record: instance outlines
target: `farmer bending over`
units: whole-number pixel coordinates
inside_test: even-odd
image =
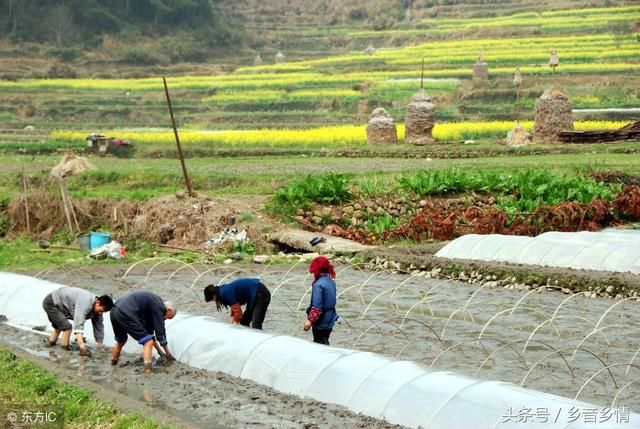
[[[335,279],[336,275],[334,268],[328,259],[322,255],[313,259],[308,270],[314,277],[312,284],[311,300],[309,306],[306,311],[307,315],[303,328],[306,331],[312,328],[313,342],[322,344],[329,345],[329,338],[336,321],[339,317],[335,309],[337,300]]]
[[[164,357],[166,361],[171,361],[173,358],[168,348],[164,320],[173,318],[177,311],[174,305],[170,302],[165,302],[157,295],[149,291],[137,290],[125,294],[115,303],[110,316],[115,338],[117,342],[112,351],[112,365],[117,365],[122,348],[126,342],[128,334],[143,346],[143,355],[144,369],[146,373],[151,372],[153,347],[155,347],[159,354]],[[157,343],[161,345],[164,351],[163,353]]]
[[[267,309],[270,303],[271,296],[267,287],[256,278],[241,278],[220,286],[208,285],[204,290],[205,301],[208,302],[214,300],[218,311],[221,311],[223,305],[226,308],[231,307],[231,317],[230,322],[234,324],[239,324],[257,329],[262,329],[262,325],[266,315]],[[243,313],[241,306],[246,304],[246,309]]]
[[[73,320],[73,331],[76,335],[76,340],[79,346],[81,355],[91,356],[91,353],[84,341],[84,325],[87,319],[91,319],[93,328],[94,336],[99,348],[102,348],[104,336],[103,313],[111,310],[113,302],[110,296],[106,295],[98,297],[94,294],[83,289],[72,287],[63,287],[53,291],[44,298],[42,305],[53,328],[47,344],[52,348],[56,343],[59,336],[62,331],[61,348],[70,350],[70,341],[72,325],[68,320]]]

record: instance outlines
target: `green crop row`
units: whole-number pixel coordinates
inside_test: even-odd
[[[554,205],[564,202],[588,203],[597,198],[609,200],[622,188],[618,185],[607,184],[579,176],[561,175],[542,170],[529,169],[510,173],[491,171],[473,174],[455,170],[427,170],[414,173],[404,173],[393,181],[368,178],[357,183],[353,180],[353,176],[333,173],[326,175],[311,175],[277,190],[270,204],[271,212],[293,214],[297,208],[307,208],[315,204],[332,204],[351,201],[359,197],[365,198],[384,194],[429,196],[448,195],[459,195],[473,192],[496,195],[498,202],[497,206],[512,216],[516,213],[531,212],[543,205]]]

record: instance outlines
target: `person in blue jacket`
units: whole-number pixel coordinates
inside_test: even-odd
[[[310,305],[307,309],[307,318],[304,323],[304,331],[311,329],[313,334],[313,342],[322,344],[329,345],[329,338],[336,321],[338,320],[339,316],[336,311],[336,302],[337,300],[335,279],[336,275],[334,268],[328,259],[323,256],[318,256],[310,263],[309,272],[315,277],[312,285],[311,300]]]
[[[215,301],[216,306],[218,311],[231,307],[231,323],[249,326],[255,329],[262,329],[262,327],[271,298],[270,292],[266,286],[258,278],[240,278],[219,286],[209,285],[205,287],[204,292],[205,302]],[[245,312],[242,311],[242,305],[246,305]]]
[[[173,318],[177,311],[174,305],[170,302],[165,302],[157,295],[147,290],[135,290],[124,295],[116,301],[110,313],[110,317],[116,343],[112,351],[112,366],[117,364],[123,347],[127,340],[128,335],[135,339],[143,348],[143,360],[145,372],[151,372],[153,347],[168,361],[174,360],[168,348],[165,327],[165,320]],[[157,343],[164,348],[163,353]]]

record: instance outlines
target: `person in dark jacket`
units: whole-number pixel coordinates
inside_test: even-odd
[[[322,344],[329,345],[329,338],[336,321],[339,317],[336,311],[336,302],[337,300],[335,279],[336,275],[334,268],[328,259],[323,256],[318,256],[310,263],[309,272],[315,277],[312,285],[311,300],[310,305],[307,309],[307,319],[305,320],[303,329],[307,331],[311,328],[313,335],[313,342]]]
[[[73,320],[73,332],[76,336],[76,341],[80,348],[80,355],[92,356],[84,341],[84,325],[87,320],[92,320],[93,332],[98,348],[102,348],[104,336],[103,313],[110,311],[113,306],[113,302],[110,296],[106,295],[98,297],[94,294],[86,290],[73,287],[63,287],[53,291],[45,297],[42,304],[49,320],[53,326],[53,330],[48,340],[48,346],[52,347],[56,344],[58,337],[62,332],[61,347],[70,351],[70,339],[72,332],[72,326],[69,320]]]
[[[128,334],[143,346],[143,360],[145,372],[151,372],[152,364],[152,354],[154,346],[167,361],[174,360],[168,348],[164,320],[173,318],[177,311],[174,305],[170,302],[165,302],[157,295],[151,292],[143,290],[136,290],[126,294],[116,301],[110,315],[116,343],[112,351],[112,365],[117,365],[122,348],[126,342]],[[164,349],[163,354],[157,343]]]
[[[257,278],[240,278],[219,286],[209,285],[204,288],[205,302],[215,301],[216,305],[218,311],[231,307],[231,323],[249,326],[255,329],[262,329],[262,327],[271,298],[270,292],[266,286]],[[246,305],[245,311],[243,313],[241,306]]]

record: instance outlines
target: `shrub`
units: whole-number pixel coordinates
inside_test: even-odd
[[[78,48],[70,47],[64,48],[54,48],[50,49],[48,53],[53,56],[55,56],[61,60],[65,62],[69,62],[74,60],[80,56],[81,52]]]
[[[51,66],[48,70],[46,74],[47,78],[74,78],[78,76],[75,70],[67,64],[60,63],[56,63]]]
[[[140,65],[159,65],[167,63],[167,59],[162,55],[156,51],[147,47],[134,45],[125,49],[121,54],[119,61],[125,63]]]
[[[0,200],[0,237],[5,236],[8,231],[9,225],[9,217],[7,212],[7,208],[10,201],[8,197],[2,197]]]

